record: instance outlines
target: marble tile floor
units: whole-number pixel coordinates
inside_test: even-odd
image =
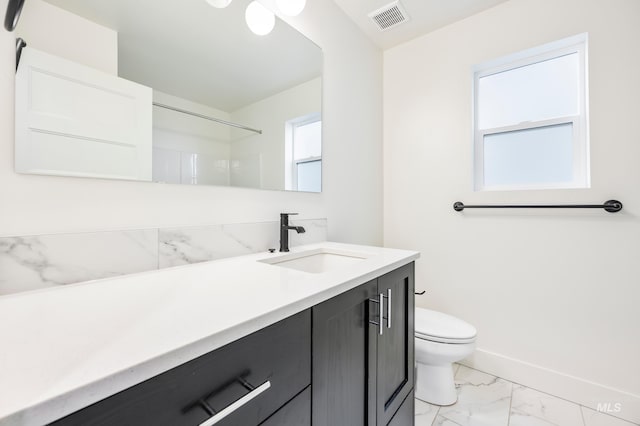
[[[451,406],[440,407],[415,399],[415,426],[634,426],[634,424],[582,406],[464,366],[454,365],[455,380],[459,397],[457,403]]]

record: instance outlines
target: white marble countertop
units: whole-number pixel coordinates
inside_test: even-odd
[[[367,254],[367,259],[318,275],[258,262],[281,254],[262,253],[105,279],[0,297],[0,425],[41,425],[62,417],[321,302],[417,259],[420,254],[412,251],[334,243],[321,243],[293,248],[292,253],[319,248],[326,248]]]

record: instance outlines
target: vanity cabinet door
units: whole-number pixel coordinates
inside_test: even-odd
[[[57,421],[52,425],[63,426],[196,426],[203,424],[213,424],[214,413],[231,412],[215,425],[220,426],[255,426],[261,423],[310,385],[311,379],[311,310],[306,310],[159,375]]]
[[[313,401],[312,422],[314,426],[372,426],[376,424],[375,396],[376,350],[376,339],[377,327],[368,321],[377,319],[377,306],[368,299],[376,297],[378,283],[374,280],[317,305],[312,308],[313,326],[313,346],[312,367]]]
[[[384,295],[383,328],[383,333],[378,336],[377,345],[377,425],[387,425],[414,387],[414,264],[410,263],[378,278],[377,283],[378,293]]]
[[[391,421],[387,426],[411,426],[415,424],[415,404],[414,393],[415,392],[411,391],[393,417]]]

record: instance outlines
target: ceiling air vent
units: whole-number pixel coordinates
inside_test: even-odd
[[[398,0],[397,0],[389,4],[368,14],[368,15],[380,30],[383,31],[393,28],[402,23],[408,21],[409,18],[406,12]]]

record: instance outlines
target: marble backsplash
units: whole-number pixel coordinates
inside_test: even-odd
[[[215,225],[196,227],[169,228],[15,237],[0,237],[0,295],[25,291],[168,267],[260,252],[279,247],[279,221],[269,222]],[[327,219],[309,219],[305,220],[291,220],[292,225],[303,226],[307,231],[302,234],[290,233],[290,247],[327,240]]]
[[[159,267],[162,268],[218,259],[222,258],[266,251],[271,248],[279,249],[279,227],[277,222],[267,222],[263,223],[232,224],[202,227],[168,228],[159,230]],[[290,225],[303,226],[307,232],[300,234],[290,230],[289,237],[290,247],[317,242],[326,241],[327,233],[326,219],[319,220],[290,220]]]

